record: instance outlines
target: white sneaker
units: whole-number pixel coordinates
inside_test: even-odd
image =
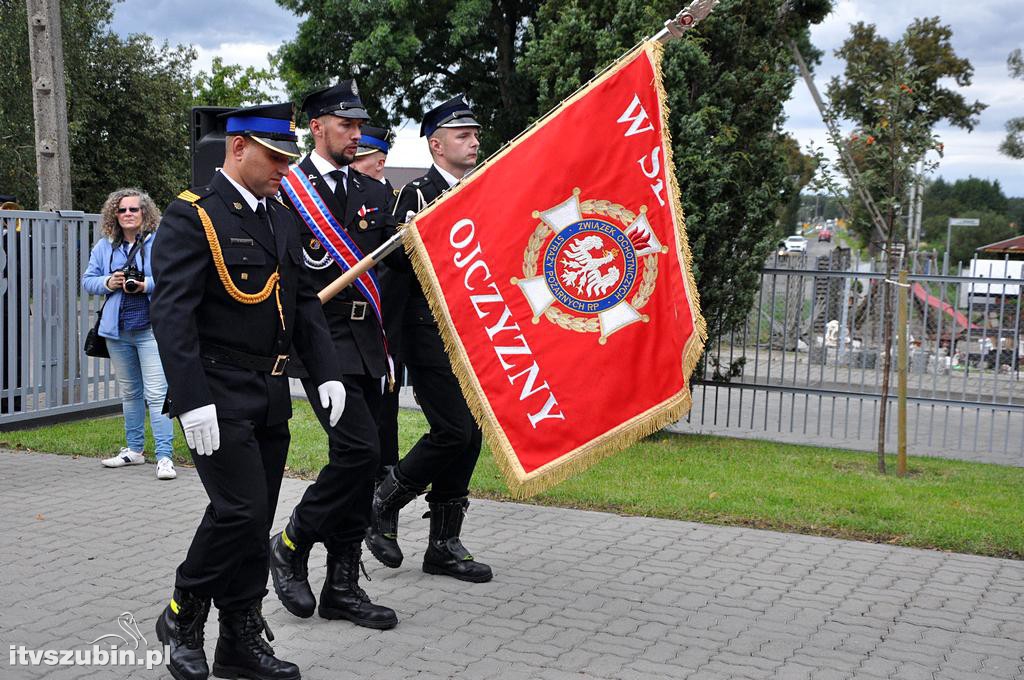
[[[166,480],[175,479],[177,475],[172,460],[169,458],[161,458],[157,460],[157,470],[156,475],[159,480]]]
[[[129,465],[139,465],[145,463],[145,458],[143,453],[134,451],[127,447],[123,447],[120,451],[118,455],[101,461],[105,467],[114,468]]]

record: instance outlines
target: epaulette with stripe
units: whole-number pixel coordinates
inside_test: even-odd
[[[177,198],[185,201],[189,203],[194,203],[202,198],[210,192],[210,187],[208,186],[195,187],[185,190],[178,194]]]

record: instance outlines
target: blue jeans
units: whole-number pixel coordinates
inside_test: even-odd
[[[150,410],[150,421],[156,448],[156,458],[170,458],[172,454],[173,422],[162,413],[167,387],[158,352],[157,344],[151,328],[140,330],[120,331],[120,339],[107,338],[106,342],[121,393],[127,446],[134,451],[140,452],[144,450],[145,436],[145,415],[147,402]]]

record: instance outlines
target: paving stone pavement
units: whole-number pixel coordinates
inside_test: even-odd
[[[419,500],[401,516],[406,562],[398,571],[383,568],[367,555],[370,595],[397,610],[402,622],[393,631],[373,631],[342,622],[294,618],[270,595],[264,604],[279,655],[298,664],[306,680],[436,678],[553,680],[669,678],[711,680],[894,678],[904,680],[1024,679],[1024,563],[807,536],[508,503],[474,501],[466,524],[465,543],[496,571],[493,583],[465,584],[420,572],[427,526]],[[167,671],[94,666],[30,668],[11,664],[11,645],[37,650],[83,648],[98,636],[120,632],[114,620],[123,612],[132,612],[150,647],[158,646],[152,628],[170,593],[174,573],[207,500],[194,470],[182,469],[176,482],[157,482],[153,465],[107,470],[94,459],[0,451],[0,654],[0,678],[169,678]],[[307,482],[285,479],[276,525],[281,527]],[[318,547],[312,553],[310,577],[317,591],[324,577],[324,552]],[[207,654],[212,657],[217,625],[213,615],[207,629]]]

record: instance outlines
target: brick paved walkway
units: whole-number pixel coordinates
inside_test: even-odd
[[[486,501],[473,502],[465,534],[467,544],[496,570],[496,579],[490,584],[466,585],[419,571],[427,525],[419,502],[401,518],[407,565],[391,571],[368,559],[370,595],[399,611],[401,622],[394,631],[373,631],[342,622],[292,618],[271,595],[264,604],[280,656],[299,664],[306,680],[438,678],[551,680],[683,678],[709,680],[776,678],[784,679],[897,678],[901,680],[1024,679],[1024,563],[814,537]],[[173,575],[206,501],[195,471],[182,469],[176,482],[157,482],[152,465],[107,471],[94,459],[0,452],[0,505],[2,552],[0,559],[0,677],[158,678],[168,672],[104,667],[39,668],[11,667],[10,645],[39,649],[70,649],[117,630],[115,618],[131,611],[151,646],[157,646],[152,627],[170,592]],[[285,479],[278,527],[307,483]],[[317,592],[324,576],[324,552],[318,547],[311,557],[311,577]],[[207,651],[212,658],[215,615],[207,629]]]

